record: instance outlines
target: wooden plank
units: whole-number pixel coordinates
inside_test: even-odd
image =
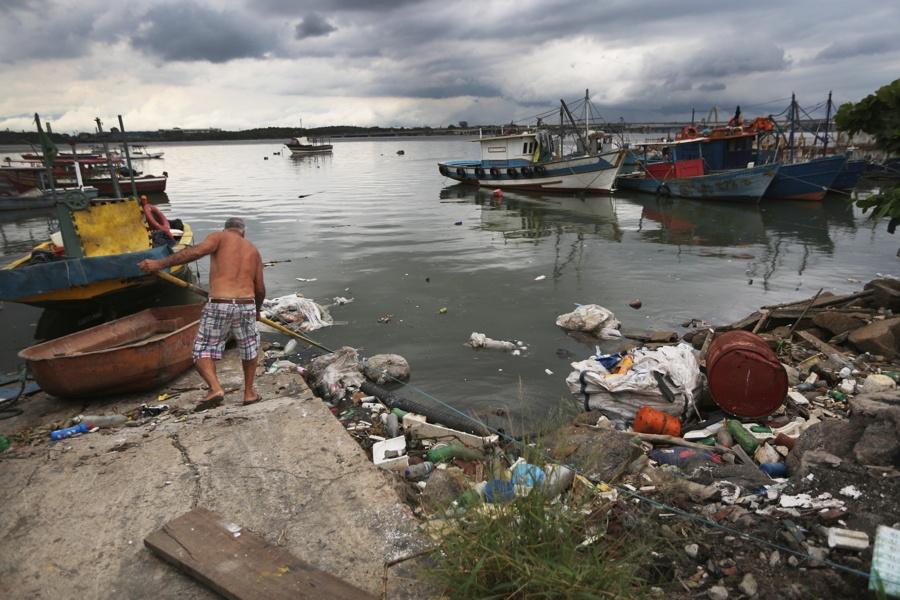
[[[223,596],[232,600],[283,599],[370,599],[374,600],[375,596],[325,572],[319,570],[295,557],[285,550],[270,544],[257,534],[244,530],[215,513],[202,508],[197,508],[167,523],[160,529],[145,538],[144,543],[154,553],[195,578]]]
[[[850,366],[850,362],[845,358],[837,348],[817,338],[811,334],[805,331],[798,331],[796,334],[819,351],[827,355],[832,360],[842,366]]]

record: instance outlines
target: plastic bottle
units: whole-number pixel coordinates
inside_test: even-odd
[[[830,397],[836,400],[841,402],[846,400],[846,396],[843,392],[836,390],[831,390],[826,394]]]
[[[448,461],[454,458],[459,458],[465,460],[478,460],[484,458],[482,454],[476,450],[462,446],[456,445],[440,445],[432,448],[426,452],[426,457],[428,461],[435,463]]]
[[[768,463],[760,464],[759,468],[771,477],[779,477],[777,478],[787,477],[788,473],[785,463],[781,462],[776,462],[774,463]]]
[[[569,488],[572,484],[574,480],[575,474],[574,470],[562,465],[550,464],[545,467],[547,477],[543,484],[542,489],[543,494],[548,498],[553,498]]]
[[[411,465],[404,470],[404,478],[411,480],[417,480],[426,478],[434,469],[434,462],[427,461],[415,465]]]
[[[124,415],[112,414],[114,415],[83,415],[79,418],[81,423],[86,423],[90,425],[90,428],[96,427],[103,428],[109,428],[124,425],[129,419]]]
[[[399,420],[397,415],[392,413],[385,414],[385,426],[387,434],[391,438],[397,437],[399,434]]]
[[[754,454],[759,446],[759,441],[749,432],[743,427],[739,421],[731,419],[727,421],[726,427],[733,439],[749,454]]]
[[[81,422],[74,426],[57,430],[51,432],[51,439],[55,441],[64,439],[74,435],[90,431],[91,427],[85,422]]]
[[[292,339],[287,342],[284,348],[284,354],[285,356],[294,354],[298,346],[298,340]]]

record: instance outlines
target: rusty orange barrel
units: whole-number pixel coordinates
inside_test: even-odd
[[[788,387],[787,374],[777,357],[762,338],[750,332],[740,330],[727,332],[715,338],[709,347],[706,359],[707,376],[711,395],[716,404],[729,414],[746,418],[756,418],[771,414],[783,403]]]
[[[678,418],[655,409],[649,406],[643,406],[636,413],[633,425],[633,430],[640,433],[663,434],[680,437],[681,433],[681,423]]]

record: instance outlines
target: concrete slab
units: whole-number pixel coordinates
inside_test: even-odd
[[[52,444],[48,437],[36,439],[31,446],[17,446],[0,456],[0,470],[5,484],[0,488],[0,536],[4,541],[0,559],[0,578],[8,598],[214,598],[214,594],[151,555],[141,544],[144,537],[171,519],[199,505],[215,511],[321,569],[380,596],[384,590],[384,563],[420,552],[427,544],[409,508],[400,500],[387,473],[373,465],[320,399],[315,398],[297,373],[260,377],[261,403],[245,407],[239,406],[240,392],[229,395],[224,406],[201,413],[162,417],[154,424],[100,431]],[[42,396],[24,402],[25,415],[1,423],[0,432],[10,433],[84,411],[85,407]],[[415,560],[390,570],[388,598],[417,598],[429,596],[414,579]],[[107,401],[89,411],[127,410],[144,402],[155,404],[157,393]],[[240,383],[239,360],[229,353],[219,367],[224,387]],[[191,372],[168,387],[175,388],[197,387],[200,379]],[[191,407],[204,394],[200,389],[182,395],[177,402]]]

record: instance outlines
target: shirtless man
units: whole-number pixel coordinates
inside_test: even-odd
[[[199,329],[193,345],[193,357],[197,370],[210,389],[204,403],[224,399],[224,391],[216,375],[215,360],[221,359],[229,331],[236,337],[241,355],[244,379],[244,405],[260,400],[253,387],[260,343],[256,322],[265,294],[262,261],[257,248],[245,238],[245,224],[240,218],[229,218],[225,223],[224,230],[210,234],[201,243],[186,248],[161,260],[145,259],[137,265],[142,271],[152,273],[171,266],[188,263],[210,254],[209,300],[203,309]]]

